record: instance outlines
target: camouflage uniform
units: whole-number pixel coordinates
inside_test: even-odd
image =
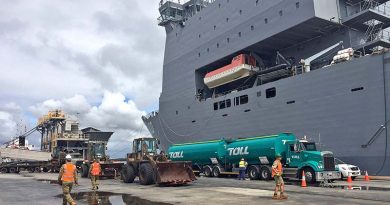
[[[62,177],[64,173],[64,168],[65,164],[61,166],[60,172],[58,178],[58,182],[62,185],[63,195],[63,205],[67,205],[68,203],[71,205],[72,205],[76,204],[70,194],[71,191],[74,183],[77,184],[78,184],[77,179],[77,169],[75,169],[74,174],[74,182],[64,182],[62,181]]]

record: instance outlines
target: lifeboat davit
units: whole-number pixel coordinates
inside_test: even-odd
[[[251,56],[243,54],[241,54],[233,58],[231,64],[225,66],[221,68],[215,70],[211,72],[207,73],[204,79],[204,83],[209,87],[207,88],[213,88],[221,86],[237,80],[240,79],[250,76],[253,71],[253,69],[256,65],[256,60]]]

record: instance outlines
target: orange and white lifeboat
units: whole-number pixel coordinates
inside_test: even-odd
[[[240,79],[250,76],[252,72],[254,67],[256,66],[256,62],[254,58],[250,56],[244,54],[240,54],[232,59],[232,63],[221,68],[215,70],[211,72],[207,73],[204,79],[204,83],[209,87],[207,88],[213,88],[221,86],[237,80]]]

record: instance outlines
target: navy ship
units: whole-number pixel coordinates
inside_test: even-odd
[[[189,1],[161,1],[159,9],[161,15],[158,19],[159,25],[165,27],[166,37],[162,91],[159,101],[159,110],[142,117],[151,134],[160,140],[163,150],[172,144],[224,138],[240,138],[287,132],[291,132],[301,137],[306,136],[320,145],[324,149],[334,152],[335,156],[349,163],[360,166],[361,170],[368,170],[369,174],[390,175],[389,147],[388,130],[390,111],[390,54],[388,53],[390,33],[386,30],[390,25],[390,8],[386,0],[210,0],[191,0]]]

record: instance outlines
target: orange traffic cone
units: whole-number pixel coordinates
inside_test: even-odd
[[[365,170],[365,175],[364,180],[366,181],[370,181],[368,174],[367,170],[366,172]]]
[[[307,186],[306,182],[305,175],[304,171],[302,171],[301,187],[306,188]]]
[[[351,174],[350,172],[348,175],[347,181],[348,183],[352,183],[352,179]]]

